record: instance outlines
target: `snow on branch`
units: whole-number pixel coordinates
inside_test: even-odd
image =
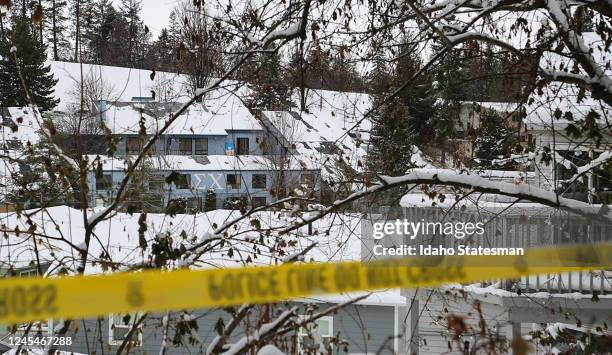
[[[247,34],[247,40],[253,44],[263,48],[265,48],[274,42],[281,39],[287,41],[298,37],[305,38],[307,21],[310,9],[310,0],[305,2],[301,17],[297,22],[285,29],[273,30],[260,40],[251,34]]]
[[[601,153],[599,157],[588,162],[587,164],[577,167],[577,173],[568,180],[567,181],[569,185],[573,184],[575,182],[582,176],[588,172],[612,161],[612,151],[606,151]]]
[[[603,218],[598,212],[591,212],[592,206],[587,203],[562,197],[553,192],[528,184],[523,183],[515,184],[498,181],[494,181],[475,175],[462,175],[454,173],[430,169],[415,169],[406,175],[393,177],[389,176],[380,176],[381,183],[370,186],[363,190],[355,192],[344,199],[335,201],[332,205],[298,222],[280,231],[280,234],[287,233],[300,228],[321,218],[326,215],[331,213],[352,202],[369,195],[379,193],[399,186],[424,184],[429,185],[444,185],[470,189],[476,192],[488,193],[508,196],[549,206],[565,208],[579,215]]]
[[[298,307],[292,307],[292,308],[281,313],[276,319],[268,323],[263,324],[259,329],[255,330],[252,334],[248,334],[235,342],[228,350],[222,353],[224,355],[231,355],[238,354],[243,352],[253,345],[258,343],[269,335],[273,333],[283,325],[289,319],[297,314]]]
[[[592,89],[594,94],[604,100],[607,104],[612,105],[612,80],[605,72],[603,68],[593,57],[589,48],[585,43],[581,35],[571,28],[568,17],[565,12],[570,7],[567,1],[550,0],[545,2],[549,13],[552,19],[558,28],[565,44],[568,46],[572,53],[573,58],[578,62],[589,76]]]

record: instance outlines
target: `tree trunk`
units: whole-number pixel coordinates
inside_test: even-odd
[[[76,17],[75,42],[75,53],[74,60],[75,62],[79,62],[79,55],[80,35],[80,0],[76,0],[76,14],[75,12]]]
[[[0,6],[0,40],[3,40],[4,38],[4,31],[3,18],[3,14]]]
[[[42,44],[44,43],[43,34],[43,22],[41,22],[39,26],[39,30],[40,42]],[[38,3],[38,7],[39,5],[42,11],[42,0],[39,0]]]
[[[55,61],[59,60],[58,53],[57,40],[56,9],[55,0],[52,0],[52,28],[53,48],[53,56]]]

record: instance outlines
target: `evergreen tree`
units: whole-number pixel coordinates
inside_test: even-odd
[[[174,43],[170,37],[169,31],[165,28],[163,28],[160,33],[157,40],[151,45],[148,51],[148,68],[156,68],[157,70],[170,71],[175,70]]]
[[[259,56],[259,60],[254,67],[256,73],[248,85],[252,93],[247,103],[250,109],[271,110],[288,110],[291,105],[291,93],[290,88],[286,81],[286,76],[281,65],[279,56],[276,52],[272,54],[263,54]]]
[[[465,91],[465,82],[459,49],[454,52],[442,57],[433,71],[433,82],[432,89],[435,100],[433,104],[433,112],[427,124],[431,132],[429,139],[432,144],[440,148],[441,154],[440,160],[443,164],[446,160],[446,156],[449,152],[448,145],[449,138],[453,136],[457,118],[459,113],[460,105],[460,101],[464,99]],[[443,44],[434,44],[432,53],[436,54],[443,49]]]
[[[85,38],[84,34],[88,32],[93,22],[93,0],[71,0],[69,12],[72,19],[69,30],[71,38],[73,38],[75,42],[74,49],[74,60],[79,61],[82,53],[85,57],[87,55],[88,49],[87,43],[82,43]]]
[[[141,20],[140,15],[142,8],[142,4],[141,0],[121,0],[119,7],[119,12],[127,26],[125,36],[126,44],[125,53],[128,63],[132,65],[137,65],[143,56],[142,45],[142,38],[144,30],[144,26]]]
[[[517,142],[515,137],[508,123],[504,117],[493,110],[482,108],[480,114],[480,125],[475,143],[475,150],[474,155],[478,163],[477,166],[481,168],[499,168],[493,165],[492,160],[509,156],[514,146]]]
[[[46,9],[45,10],[45,23],[44,21],[47,42],[51,44],[53,59],[56,60],[68,59],[71,45],[68,36],[68,22],[67,9],[68,5],[66,0],[48,0]]]
[[[35,31],[29,19],[21,17],[14,17],[12,26],[5,39],[0,42],[0,106],[24,106],[30,103],[19,79],[15,56],[31,97],[41,111],[51,110],[58,104],[59,100],[53,98],[54,87],[57,81],[53,76],[50,65],[45,65],[46,58],[45,47],[36,37]]]
[[[376,108],[372,116],[372,128],[370,134],[370,146],[368,152],[368,169],[377,173],[387,175],[402,175],[412,166],[411,155],[414,138],[411,127],[411,118],[408,108],[400,97],[396,96],[385,102],[384,100],[393,89],[389,84],[392,77],[382,58],[375,58],[375,65],[368,78],[369,86],[378,90],[373,96],[372,106]]]
[[[430,72],[424,72],[419,75],[413,80],[404,89],[399,92],[398,96],[402,102],[407,107],[409,114],[409,122],[411,134],[415,139],[412,143],[418,146],[431,144],[433,133],[430,120],[434,113],[435,96],[432,89],[432,80]],[[422,65],[422,59],[416,54],[411,46],[406,44],[401,46],[400,57],[396,66],[393,79],[395,87],[399,87],[403,85],[421,69]],[[405,38],[404,43],[410,42],[408,38]]]
[[[102,64],[112,64],[111,60],[114,56],[112,55],[113,47],[112,43],[114,38],[113,33],[117,24],[117,20],[119,16],[113,6],[111,0],[97,0],[92,7],[91,22],[85,29],[83,36],[86,40],[89,54],[89,60],[95,63]]]

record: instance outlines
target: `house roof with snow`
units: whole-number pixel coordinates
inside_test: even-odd
[[[227,135],[229,131],[252,130],[262,131],[263,128],[242,102],[233,95],[224,95],[214,94],[209,96],[201,103],[196,103],[187,108],[185,113],[181,114],[163,134],[170,135]],[[111,102],[101,101],[99,105],[101,116],[107,126],[114,134],[127,135],[136,135],[140,133],[141,122],[143,123],[147,134],[155,134],[163,128],[168,118],[181,107],[181,103],[135,102]]]
[[[371,120],[362,118],[369,109],[372,102],[368,94],[337,92],[322,90],[311,90],[308,94],[306,111],[263,111],[263,115],[286,140],[285,144],[291,147],[296,153],[296,158],[308,164],[313,164],[321,167],[323,178],[334,179],[339,175],[339,165],[346,164],[356,171],[360,171],[366,152],[371,126]],[[294,102],[300,102],[295,97]]]
[[[304,262],[331,262],[360,260],[363,242],[360,235],[361,217],[357,214],[342,214],[340,218],[330,215],[313,222],[312,229],[328,232],[309,235],[307,225],[293,233],[283,237],[289,246],[286,255],[279,255],[277,250],[271,251],[266,247],[259,247],[259,252],[254,251],[254,246],[260,245],[260,233],[252,228],[251,219],[258,218],[262,229],[275,228],[290,225],[302,218],[291,213],[264,211],[255,214],[237,223],[228,237],[228,243],[205,253],[194,268],[218,268],[243,266],[244,259],[250,255],[254,265],[271,265],[316,243],[305,255]],[[65,206],[50,207],[44,212],[34,210],[30,219],[37,227],[37,231],[55,238],[38,243],[36,251],[25,239],[26,235],[9,233],[7,238],[0,239],[0,268],[12,265],[16,267],[27,266],[38,256],[42,261],[52,263],[48,273],[56,274],[62,265],[72,268],[79,262],[62,238],[66,238],[75,246],[82,247],[84,238],[82,211]],[[115,263],[134,264],[149,261],[148,251],[144,253],[139,245],[139,214],[118,213],[111,218],[103,221],[96,228],[97,238],[91,242],[89,252],[92,261],[107,250]],[[217,210],[193,215],[178,214],[173,216],[151,213],[146,215],[148,226],[144,236],[150,245],[158,235],[163,235],[167,232],[177,236],[185,231],[187,238],[174,238],[174,244],[196,244],[210,237],[215,228],[241,216],[240,211]],[[358,303],[389,306],[403,303],[404,299],[397,290],[388,290],[374,293]],[[297,300],[304,302],[342,302],[364,294],[364,292],[310,297]],[[22,230],[28,230],[28,218],[11,213],[0,214],[0,219],[10,230],[18,226]],[[99,274],[105,272],[100,263],[89,262],[85,274]],[[87,210],[91,214],[97,210]],[[235,253],[228,253],[231,248]]]
[[[39,120],[37,119],[38,113],[35,113],[32,108],[26,107],[7,107],[3,108],[0,108],[1,121],[0,122],[0,141],[4,144],[11,142],[19,142],[25,145],[29,142],[31,144],[35,144],[39,142],[39,137],[38,132],[40,128]],[[11,149],[9,146],[5,148]]]

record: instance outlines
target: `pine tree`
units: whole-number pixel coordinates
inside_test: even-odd
[[[288,110],[291,105],[291,92],[282,68],[278,53],[272,54],[263,54],[259,56],[259,61],[255,66],[256,76],[249,81],[249,87],[252,93],[248,101],[249,108],[253,109],[268,110]]]
[[[415,139],[412,143],[418,146],[429,145],[433,136],[433,132],[430,120],[434,113],[434,109],[435,97],[433,93],[431,76],[429,72],[420,73],[414,80],[411,80],[420,70],[422,66],[422,61],[410,45],[405,44],[401,46],[400,58],[395,68],[393,80],[395,87],[399,87],[406,84],[407,80],[410,80],[409,84],[400,91],[398,96],[403,104],[407,107],[409,114],[409,121],[410,129]],[[408,38],[405,38],[404,43],[410,42]]]
[[[119,17],[110,0],[97,0],[93,5],[91,9],[91,22],[84,28],[83,37],[86,41],[89,55],[89,60],[95,63],[102,64],[112,64],[108,61],[111,56],[113,33],[118,16]]]
[[[79,61],[81,59],[81,55],[87,57],[88,47],[84,34],[88,32],[93,20],[93,0],[70,0],[69,13],[72,20],[69,27],[70,37],[74,39],[73,55],[75,61]]]
[[[464,99],[466,90],[465,85],[464,72],[461,61],[461,56],[458,50],[453,53],[449,53],[441,58],[433,71],[433,82],[432,89],[435,100],[433,107],[433,113],[428,122],[428,126],[432,133],[430,139],[431,143],[439,148],[441,152],[440,159],[442,163],[446,162],[447,153],[450,153],[448,147],[449,138],[453,136],[457,118],[459,113],[460,105],[460,101]],[[444,48],[442,44],[435,44],[432,49],[435,54],[439,53]]]
[[[70,43],[68,36],[68,22],[67,9],[68,5],[66,0],[48,0],[46,9],[45,10],[45,30],[47,38],[47,42],[51,44],[52,51],[54,60],[69,59]]]
[[[509,156],[516,141],[515,137],[508,123],[504,117],[493,110],[482,108],[480,114],[480,125],[475,143],[475,150],[474,155],[478,163],[477,166],[481,168],[493,168],[498,167],[491,163],[495,159]]]
[[[389,84],[392,77],[385,63],[383,58],[376,58],[374,67],[368,77],[369,86],[377,91],[373,96],[372,108],[376,108],[372,116],[372,127],[370,135],[370,146],[368,152],[368,169],[380,174],[391,175],[402,175],[412,166],[411,155],[414,138],[411,127],[411,118],[408,108],[399,96],[384,101],[393,89]]]
[[[142,4],[141,0],[121,0],[119,7],[119,12],[127,25],[126,40],[126,50],[125,54],[127,61],[130,65],[136,65],[142,57],[142,37],[144,30],[144,26],[141,20],[140,15],[142,8]]]
[[[53,76],[50,65],[45,65],[46,58],[45,47],[38,39],[29,19],[21,17],[14,17],[12,26],[5,39],[0,42],[0,106],[24,106],[30,103],[20,81],[17,65],[15,61],[15,55],[31,98],[41,111],[51,110],[59,103],[59,99],[54,99],[52,95],[57,81]]]

